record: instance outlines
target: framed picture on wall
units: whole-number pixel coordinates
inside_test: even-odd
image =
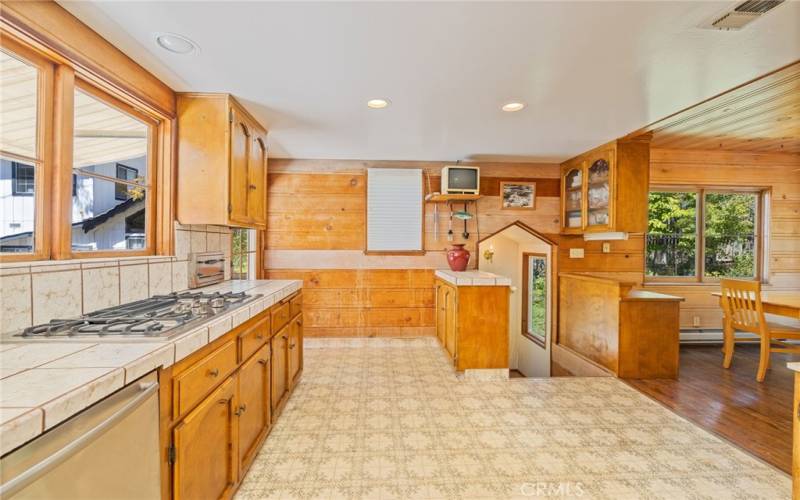
[[[535,182],[500,182],[501,209],[535,209]]]

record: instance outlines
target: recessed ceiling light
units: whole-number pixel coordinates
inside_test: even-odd
[[[372,99],[367,102],[367,106],[370,108],[375,109],[380,109],[385,108],[389,105],[389,101],[385,99]]]
[[[504,104],[501,108],[503,111],[508,112],[514,112],[522,110],[526,105],[524,103],[520,102],[511,102]]]
[[[155,42],[162,48],[170,52],[178,54],[187,54],[199,52],[199,47],[195,42],[184,36],[172,33],[155,33]]]

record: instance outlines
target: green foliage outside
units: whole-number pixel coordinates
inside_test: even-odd
[[[232,236],[232,273],[234,279],[245,279],[248,274],[248,230],[244,229],[234,229]]]
[[[738,193],[706,193],[705,198],[705,252],[704,272],[705,276],[751,277],[755,274],[754,255],[757,195]],[[697,231],[696,222],[697,194],[693,192],[654,192],[649,194],[649,217],[647,241],[646,269],[647,275],[664,276],[696,276],[695,262]]]
[[[530,262],[530,272],[533,277],[532,289],[529,296],[530,304],[530,313],[528,329],[529,333],[544,337],[546,334],[546,311],[547,289],[546,260],[543,258],[537,258],[533,257]]]

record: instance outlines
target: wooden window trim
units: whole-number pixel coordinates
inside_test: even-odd
[[[136,87],[123,88],[107,79],[104,75],[92,71],[75,58],[74,54],[62,54],[29,34],[21,32],[4,19],[0,31],[0,43],[4,48],[40,69],[37,150],[37,159],[6,153],[2,155],[10,160],[32,163],[37,167],[34,242],[34,252],[0,254],[0,263],[9,262],[97,258],[121,258],[133,256],[173,255],[174,249],[175,186],[177,147],[177,133],[174,116],[168,112],[138,99]],[[77,88],[152,126],[148,155],[148,166],[147,247],[139,250],[109,250],[86,252],[71,252],[71,211],[74,99],[74,92]]]
[[[529,257],[540,257],[544,259],[546,263],[546,269],[548,266],[548,255],[544,253],[532,252],[523,252],[522,257],[522,277],[524,284],[522,292],[522,303],[523,305],[521,319],[521,331],[522,335],[542,348],[546,348],[547,329],[549,322],[549,306],[547,297],[545,297],[546,318],[544,338],[533,335],[528,332],[527,321],[529,310],[528,276],[529,270]],[[548,276],[547,282],[548,290],[550,287],[550,276]]]
[[[705,276],[705,223],[706,215],[705,198],[707,193],[728,193],[757,194],[755,215],[756,223],[754,233],[756,244],[754,250],[755,275],[751,279],[758,281],[765,282],[764,272],[766,265],[765,240],[768,236],[768,222],[764,217],[766,210],[765,206],[768,201],[771,190],[770,187],[740,186],[698,185],[687,186],[679,185],[651,185],[648,192],[687,192],[696,193],[697,199],[696,207],[695,276],[647,276],[647,233],[645,233],[645,257],[643,265],[644,280],[645,284],[666,285],[687,285],[716,286],[720,282],[720,277]]]
[[[12,161],[23,162],[35,166],[35,191],[33,241],[34,247],[32,252],[0,254],[0,262],[11,262],[45,260],[50,257],[50,219],[47,215],[47,209],[50,203],[50,185],[48,181],[52,175],[53,147],[52,141],[53,119],[54,67],[52,62],[32,48],[10,36],[5,31],[0,29],[0,45],[9,52],[38,68],[39,76],[37,83],[37,143],[35,157],[28,157],[11,153],[3,152],[2,156]]]

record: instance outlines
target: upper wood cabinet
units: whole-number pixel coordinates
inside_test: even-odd
[[[561,232],[565,234],[580,234],[590,232],[645,232],[647,228],[647,206],[649,182],[649,143],[641,140],[620,141],[609,143],[571,159],[561,164]]]
[[[177,218],[182,224],[213,224],[266,229],[267,174],[267,161],[266,130],[229,94],[203,94],[185,93],[178,95],[177,103],[178,125],[178,169]]]

